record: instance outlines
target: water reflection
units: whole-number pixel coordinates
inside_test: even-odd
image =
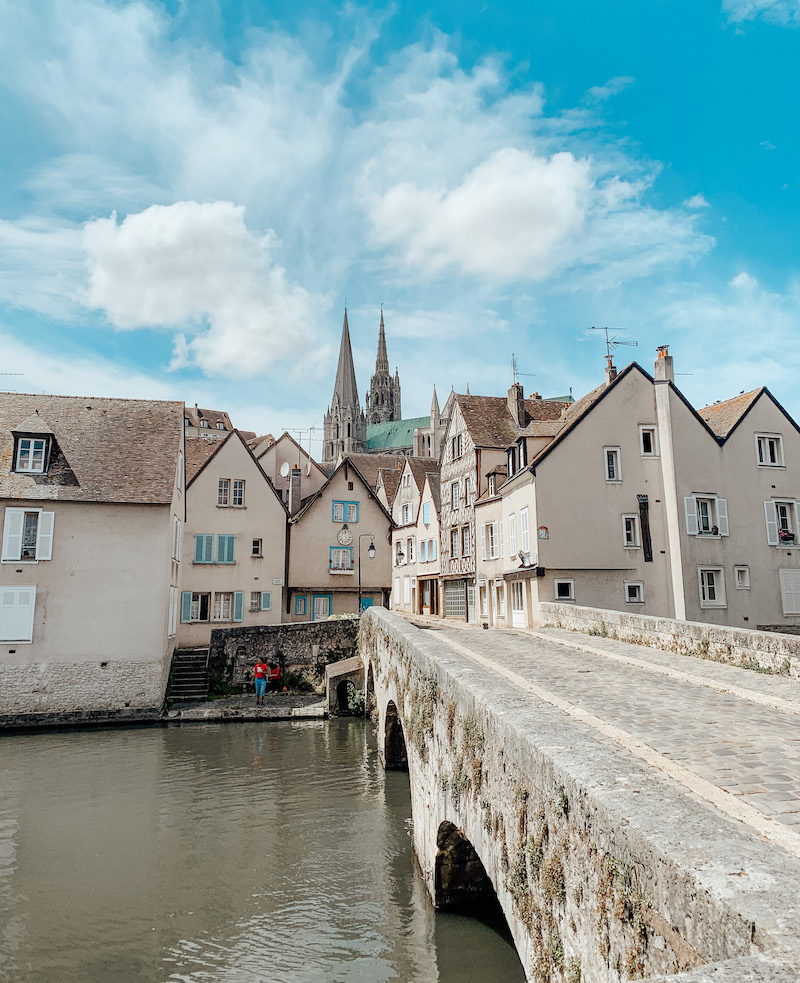
[[[107,983],[108,979],[229,983],[264,980],[274,983],[380,983],[392,980],[426,983],[497,979],[512,982],[525,979],[515,953],[495,932],[471,920],[434,913],[415,866],[404,821],[410,814],[408,779],[403,773],[385,774],[378,763],[370,728],[355,719],[327,723],[309,722],[9,736],[2,738],[0,820],[0,979],[22,983]]]

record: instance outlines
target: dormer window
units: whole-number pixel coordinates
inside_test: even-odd
[[[495,476],[496,475],[492,474],[488,476],[488,492],[491,496],[495,495]]]
[[[225,426],[223,422],[217,422],[216,427],[219,430],[225,431]]]
[[[516,473],[516,447],[510,447],[507,451],[507,467],[508,475],[510,476]]]
[[[202,420],[201,423],[201,428],[207,429],[211,429],[210,424],[207,420]]]
[[[527,464],[527,443],[525,438],[521,437],[518,442],[518,460],[520,469],[524,468]]]
[[[16,471],[26,473],[44,473],[46,469],[48,442],[48,437],[20,437],[17,442]]]
[[[186,417],[185,416],[184,421],[185,427],[189,427],[192,425],[191,422],[190,418]]]

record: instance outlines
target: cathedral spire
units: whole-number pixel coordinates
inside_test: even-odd
[[[401,389],[398,371],[392,378],[390,371],[386,345],[383,309],[381,306],[378,346],[375,372],[371,379],[369,393],[366,400],[367,420],[369,424],[390,422],[401,420]]]
[[[360,407],[349,332],[347,309],[345,308],[338,365],[334,391],[334,400],[338,394],[340,407],[350,407],[355,411],[360,411]]]
[[[376,374],[382,371],[389,372],[389,366],[386,346],[383,309],[381,306],[378,348],[376,362]]]
[[[366,452],[367,447],[366,418],[360,407],[350,339],[346,307],[345,309],[338,365],[333,395],[330,408],[324,419],[323,466],[330,468],[336,465],[340,455]]]

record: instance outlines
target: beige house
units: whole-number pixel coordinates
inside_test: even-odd
[[[391,607],[395,610],[411,613],[439,614],[438,576],[440,571],[439,558],[439,470],[429,458],[406,458],[392,505],[392,516],[395,528],[392,533],[393,583]]]
[[[519,442],[509,447],[507,481],[475,508],[482,548],[477,583],[487,591],[480,618],[496,625],[525,626],[536,622],[538,601],[551,601],[745,627],[797,623],[800,618],[800,554],[797,549],[797,490],[800,479],[800,437],[796,425],[764,388],[696,412],[674,385],[672,358],[661,348],[652,377],[634,362],[618,374],[610,364],[605,383],[568,408],[541,450],[529,440],[521,463]]]
[[[184,512],[183,403],[170,402],[8,394],[0,394],[0,495],[2,499],[2,560],[0,564],[0,718],[6,722],[62,722],[119,717],[156,716],[162,706],[177,627],[179,604],[178,591]]]
[[[291,514],[299,510],[303,499],[308,499],[320,489],[328,479],[328,475],[320,466],[286,431],[276,441],[269,436],[252,449],[256,458]],[[293,488],[294,492],[290,503],[290,492]]]
[[[289,575],[283,621],[322,621],[333,614],[356,614],[359,610],[359,596],[362,609],[373,604],[387,606],[391,584],[391,517],[357,467],[346,458],[336,469],[327,482],[290,520]],[[369,557],[373,546],[375,556]]]
[[[287,511],[279,496],[238,431],[233,430],[222,441],[201,436],[186,438],[187,485],[186,492],[187,519],[183,544],[180,615],[178,648],[207,647],[213,627],[248,626],[280,623],[287,564]]]

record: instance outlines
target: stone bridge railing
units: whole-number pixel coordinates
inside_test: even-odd
[[[757,979],[777,983],[798,978],[785,964],[798,965],[795,891],[787,888],[781,851],[751,837],[740,825],[698,803],[612,742],[603,742],[587,728],[481,668],[436,638],[436,631],[417,629],[390,612],[372,607],[362,620],[359,646],[367,674],[367,691],[377,705],[379,750],[386,767],[407,767],[410,779],[414,845],[426,886],[437,908],[500,903],[529,980],[603,983],[642,977],[737,983]]]

